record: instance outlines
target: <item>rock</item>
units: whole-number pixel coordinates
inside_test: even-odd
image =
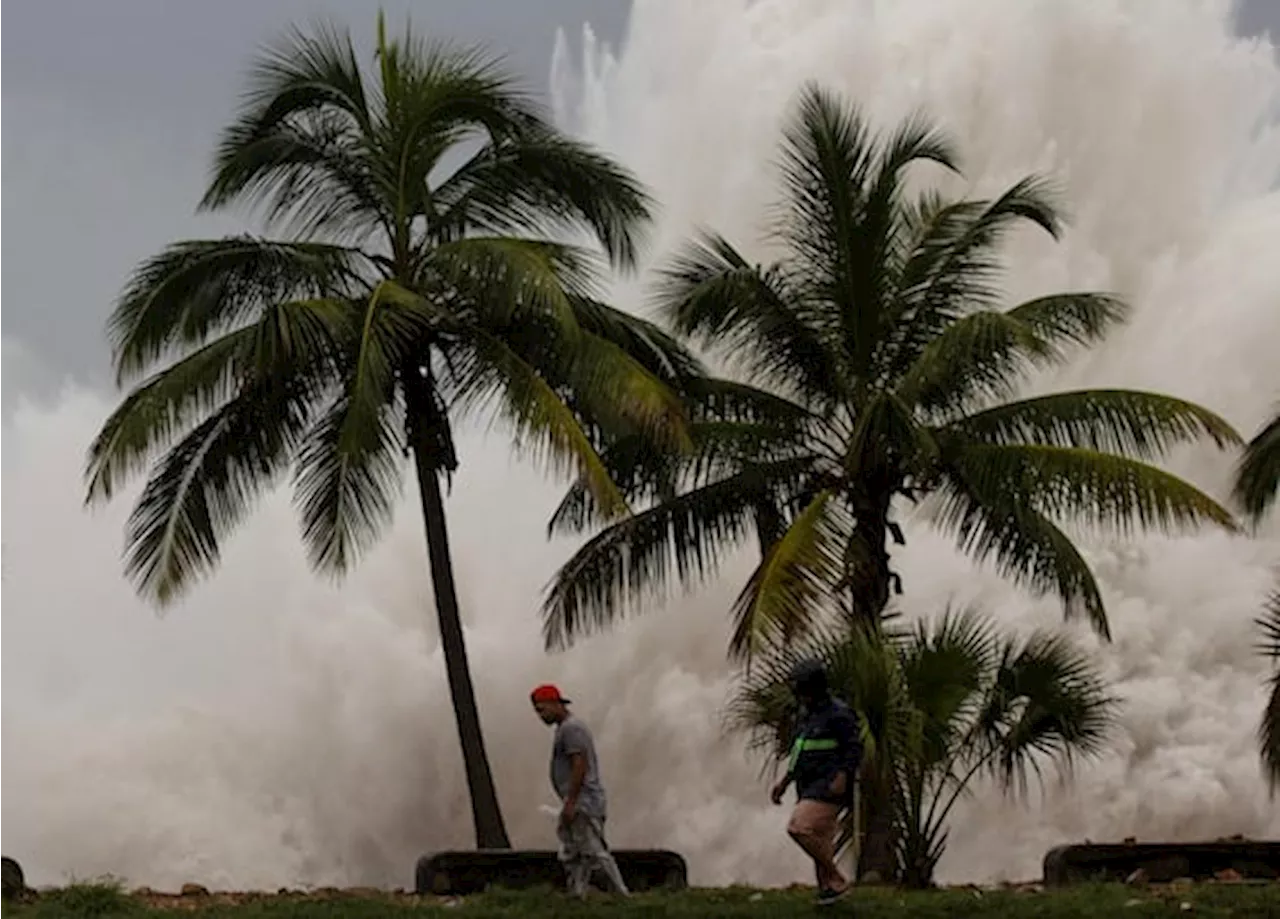
[[[193,883],[184,883],[180,890],[181,897],[206,897],[210,895],[209,889],[201,885]]]
[[[12,901],[24,895],[27,889],[23,870],[17,861],[9,857],[0,857],[0,872],[2,883],[2,890],[0,890],[5,901]]]

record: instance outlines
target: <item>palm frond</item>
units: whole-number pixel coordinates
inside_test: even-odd
[[[1106,639],[1111,635],[1099,588],[1089,566],[1072,542],[1054,523],[1012,491],[1000,489],[986,479],[969,480],[960,469],[949,469],[936,495],[938,503],[935,525],[956,537],[959,548],[979,561],[992,560],[999,574],[1039,595],[1054,593],[1062,602],[1067,619],[1082,614],[1088,617],[1095,631]]]
[[[867,477],[882,474],[887,470],[900,470],[918,478],[927,478],[940,457],[940,447],[931,430],[918,423],[907,403],[893,394],[873,396],[859,414],[845,450],[845,461],[857,477]]]
[[[876,165],[876,144],[861,110],[812,82],[803,86],[790,123],[784,129],[781,151],[781,165],[784,202],[777,230],[804,273],[812,277],[829,291],[849,282],[848,253],[866,204],[867,188]]]
[[[792,487],[811,469],[811,459],[804,457],[775,463],[754,465],[733,476],[688,491],[611,525],[590,540],[555,574],[542,609],[544,637],[548,648],[565,648],[580,636],[601,629],[640,607],[645,599],[665,591],[672,575],[687,587],[704,580],[718,569],[720,559],[749,535],[756,502],[776,490]]]
[[[788,644],[809,632],[825,613],[829,615],[835,607],[833,591],[841,579],[844,547],[852,527],[833,490],[822,490],[791,522],[765,555],[735,602],[732,611],[733,629],[729,652],[732,659],[751,660],[767,647]]]
[[[402,407],[397,396],[397,374],[418,370],[412,359],[437,315],[430,303],[391,281],[384,281],[373,290],[364,305],[358,340],[352,342],[354,354],[340,393],[307,435],[299,457],[295,479],[296,501],[302,520],[302,534],[313,566],[332,575],[343,575],[389,524],[400,489],[405,442]]]
[[[1233,496],[1252,520],[1257,521],[1265,514],[1280,492],[1280,412],[1249,442],[1238,466]]]
[[[702,362],[684,343],[653,322],[632,315],[600,301],[587,297],[570,296],[570,301],[578,325],[585,331],[617,346],[656,377],[668,383],[679,383],[682,387],[696,385],[705,372]]]
[[[1024,443],[1077,447],[1146,459],[1160,458],[1177,445],[1208,438],[1219,448],[1242,442],[1230,424],[1216,414],[1190,402],[1160,394],[1127,390],[1085,390],[1064,392],[1002,404],[968,416],[948,426],[947,430],[981,443],[994,444]]]
[[[692,446],[685,407],[676,390],[650,371],[622,347],[607,339],[591,334],[583,334],[572,357],[564,368],[568,384],[575,394],[577,403],[591,419],[613,419],[642,431],[657,449],[678,453],[687,452]]]
[[[486,328],[495,332],[535,317],[551,320],[562,335],[572,335],[578,331],[577,314],[570,297],[590,295],[600,279],[590,253],[580,248],[543,241],[500,237],[471,237],[440,245],[430,251],[427,269],[452,295],[454,312],[464,312]]]
[[[626,270],[635,266],[653,202],[633,174],[576,140],[545,131],[526,132],[497,144],[486,145],[436,189],[432,198],[436,209],[433,232],[445,240],[469,228],[484,234],[531,233],[548,234],[587,232],[599,239],[615,265]]]
[[[1024,641],[1010,638],[1004,642],[994,683],[975,725],[979,736],[998,752],[992,761],[993,771],[1006,788],[1013,787],[1025,792],[1030,771],[1040,775],[1043,759],[1053,762],[1068,772],[1077,758],[1102,753],[1113,719],[1116,700],[1110,696],[1092,659],[1062,636],[1037,632]]]
[[[86,503],[109,500],[125,480],[142,470],[157,449],[167,447],[196,421],[227,402],[244,382],[252,380],[294,380],[298,375],[330,372],[335,351],[353,332],[353,316],[347,302],[325,299],[279,303],[267,309],[257,322],[223,335],[136,386],[107,420],[89,449],[86,477],[88,483]]]
[[[384,391],[384,401],[376,399],[365,388],[353,383],[350,390],[335,399],[306,435],[299,454],[295,479],[295,501],[302,521],[302,535],[312,566],[333,576],[341,576],[350,569],[390,523],[402,487],[403,427],[396,407]]]
[[[1126,302],[1112,295],[1101,293],[1076,292],[1046,296],[1027,301],[1008,310],[1006,315],[1028,326],[1058,354],[1065,356],[1066,345],[1085,347],[1100,343],[1111,330],[1127,321],[1131,310]]]
[[[921,714],[922,732],[920,755],[926,764],[941,764],[952,753],[974,710],[975,702],[995,662],[996,638],[992,623],[972,609],[946,610],[936,621],[919,621],[911,635],[899,644],[902,673],[913,707]]]
[[[965,316],[950,325],[923,348],[915,362],[903,374],[897,390],[900,399],[931,414],[940,413],[949,414],[1013,394],[1024,376],[1038,364],[1047,363],[1054,356],[1051,346],[1030,327],[1007,314],[995,311],[981,311]]]
[[[675,332],[722,354],[758,382],[775,382],[783,388],[796,388],[813,398],[830,401],[843,385],[837,354],[832,351],[832,330],[810,325],[811,315],[797,310],[793,295],[781,273],[751,265],[726,239],[708,232],[692,242],[660,272],[655,289],[655,304]]]
[[[1270,791],[1274,795],[1277,788],[1280,788],[1280,670],[1270,676],[1268,680],[1269,693],[1258,731],[1258,740],[1264,768]]]
[[[687,451],[675,452],[641,432],[609,437],[601,456],[613,479],[633,507],[671,498],[682,488],[696,487],[742,471],[755,464],[791,458],[808,453],[802,443],[798,443],[792,429],[761,422],[735,421],[693,421],[686,426],[693,446]],[[567,492],[548,523],[548,534],[576,533],[607,521],[595,506],[583,481],[579,479]],[[776,495],[777,500],[788,502],[792,495]],[[689,406],[696,413],[698,406]]]
[[[1010,230],[1021,221],[1031,221],[1057,238],[1062,224],[1048,181],[1032,175],[1016,183],[994,201],[967,200],[947,203],[936,195],[926,195],[907,218],[911,236],[898,278],[895,299],[895,324],[888,363],[890,379],[896,379],[918,360],[922,351],[953,322],[975,309],[994,309],[1000,298],[999,280],[1003,266],[997,250]]]
[[[1128,457],[1112,455],[1085,448],[1037,444],[966,444],[952,455],[951,462],[963,471],[964,478],[985,495],[1003,491],[1054,519],[1077,519],[1127,536],[1136,527],[1172,532],[1209,523],[1233,532],[1239,528],[1229,511],[1191,484],[1159,468]]]
[[[86,504],[109,500],[126,480],[144,468],[156,450],[169,444],[199,418],[225,403],[233,395],[239,372],[244,370],[257,330],[249,327],[221,336],[173,365],[155,374],[137,386],[108,418],[88,450]]]
[[[506,58],[480,45],[422,36],[407,23],[399,38],[388,39],[382,21],[378,26],[377,53],[382,103],[379,143],[388,160],[397,164],[399,176],[397,193],[412,201],[417,190],[404,182],[421,183],[424,191],[427,175],[446,147],[467,140],[478,129],[493,143],[546,129],[549,113],[509,65]]]
[[[1276,590],[1268,598],[1263,615],[1255,621],[1263,636],[1257,648],[1258,652],[1270,658],[1275,668],[1268,681],[1269,692],[1258,730],[1259,749],[1270,791],[1274,794],[1280,787],[1280,590]]]
[[[141,593],[163,606],[180,596],[196,579],[212,570],[219,560],[221,543],[248,510],[255,498],[283,474],[310,416],[312,403],[305,388],[270,381],[246,387],[192,430],[157,463],[127,523],[125,571]]]
[[[268,227],[292,228],[296,239],[324,231],[356,239],[379,227],[389,229],[394,216],[391,198],[372,154],[374,118],[350,37],[346,32],[321,24],[312,35],[293,29],[274,47],[266,50],[254,66],[239,115],[223,132],[215,158],[214,172],[200,206],[204,210],[221,209],[237,203],[263,206]]]
[[[345,295],[356,280],[365,258],[354,250],[317,243],[279,243],[245,237],[216,240],[195,240],[176,243],[138,267],[121,296],[108,323],[118,384],[133,379],[172,351],[200,345],[209,337],[255,319],[281,302]]]
[[[593,500],[607,518],[613,518],[628,511],[625,499],[617,487],[574,411],[538,370],[501,338],[472,329],[467,344],[471,351],[470,365],[462,373],[457,404],[465,412],[496,404],[500,414],[511,426],[517,451],[530,451],[535,459],[561,472],[573,468],[588,487]]]

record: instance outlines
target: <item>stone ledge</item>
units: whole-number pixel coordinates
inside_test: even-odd
[[[1220,840],[1215,842],[1189,843],[1139,843],[1132,841],[1115,844],[1089,843],[1056,847],[1045,855],[1043,863],[1044,884],[1053,886],[1104,881],[1132,881],[1169,882],[1180,879],[1211,880],[1227,876],[1239,880],[1280,880],[1280,841]]]
[[[442,852],[421,856],[415,868],[415,889],[418,894],[462,895],[480,892],[493,885],[516,889],[547,885],[562,889],[565,885],[564,871],[554,850],[471,850]],[[613,854],[629,888],[634,891],[658,889],[679,890],[688,887],[687,862],[677,853],[665,850],[614,850]]]

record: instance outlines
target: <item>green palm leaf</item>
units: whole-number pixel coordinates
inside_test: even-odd
[[[437,231],[446,240],[463,227],[473,227],[480,232],[502,234],[536,232],[549,235],[587,231],[599,238],[616,266],[634,268],[643,236],[640,230],[647,222],[651,200],[633,176],[580,142],[543,131],[521,133],[503,143],[486,145],[434,192]]]
[[[1049,758],[1069,771],[1077,757],[1101,754],[1110,730],[1115,701],[1107,692],[1090,658],[1062,637],[1038,632],[1025,640],[1007,639],[1001,649],[994,684],[975,723],[976,732],[998,752],[991,762],[995,773],[1005,786],[1025,791],[1029,772],[1040,776],[1039,760]]]
[[[701,361],[686,345],[654,323],[624,312],[598,300],[587,297],[571,296],[570,301],[578,326],[590,334],[607,341],[620,348],[632,359],[638,362],[650,373],[667,383],[682,387],[698,384],[705,371]]]
[[[549,319],[558,327],[559,335],[574,335],[578,330],[576,311],[570,299],[571,295],[589,295],[599,279],[589,252],[577,248],[542,241],[492,237],[471,237],[435,247],[430,253],[428,270],[462,301],[463,308],[454,310],[494,330],[538,316]]]
[[[942,530],[955,536],[961,550],[979,561],[992,560],[1001,575],[1039,595],[1052,593],[1062,601],[1066,618],[1085,614],[1099,635],[1109,639],[1110,630],[1098,585],[1086,561],[1068,537],[1051,521],[1014,492],[993,487],[993,481],[981,479],[969,481],[960,470],[951,469],[936,494],[938,507],[934,523]]]
[[[1208,523],[1235,532],[1238,528],[1230,512],[1194,486],[1161,469],[1133,459],[1084,448],[1037,444],[969,444],[953,453],[949,461],[984,495],[1004,490],[1054,519],[1076,519],[1127,535],[1137,526],[1171,532]]]
[[[828,615],[836,606],[832,590],[841,577],[844,551],[852,526],[830,490],[822,490],[791,522],[765,555],[734,604],[732,612],[733,629],[729,652],[732,657],[750,660],[771,644],[789,644],[797,637],[810,631],[825,611]]]
[[[1256,521],[1261,519],[1280,492],[1280,414],[1276,415],[1248,444],[1239,465],[1233,494],[1248,516]]]
[[[1003,271],[997,248],[1012,229],[1021,221],[1030,221],[1057,238],[1062,224],[1048,182],[1032,175],[1016,183],[996,200],[946,202],[936,195],[927,195],[904,215],[909,244],[895,286],[896,301],[890,310],[896,322],[889,338],[890,379],[899,377],[920,358],[922,351],[953,322],[975,309],[994,309],[1000,298],[999,280]]]
[[[196,240],[174,244],[157,256],[142,263],[129,282],[112,315],[109,328],[119,383],[132,379],[176,349],[202,343],[208,337],[255,319],[281,302],[341,295],[356,281],[363,257],[351,249],[316,243],[275,243],[245,237],[220,240]]]
[[[1269,693],[1258,731],[1258,741],[1265,772],[1272,794],[1280,787],[1280,666],[1277,666],[1268,680]],[[1273,664],[1280,664],[1280,591],[1276,591],[1269,597],[1264,614],[1256,622],[1263,634],[1263,640],[1257,648],[1260,653],[1270,658]]]
[[[713,234],[703,234],[660,271],[654,299],[660,313],[678,334],[719,351],[753,378],[771,381],[785,390],[796,386],[811,397],[828,396],[842,386],[842,373],[831,350],[830,329],[812,325],[815,314],[796,309],[789,285],[780,272],[753,267],[726,239]]]
[[[163,605],[179,597],[195,580],[212,570],[220,558],[220,543],[245,514],[256,497],[281,477],[312,411],[304,389],[266,382],[248,387],[200,423],[158,462],[128,520],[125,570],[140,592]]]
[[[774,491],[792,488],[812,467],[809,457],[750,467],[735,475],[688,492],[615,523],[588,541],[555,576],[543,606],[543,633],[548,648],[568,647],[576,637],[596,631],[635,609],[647,598],[665,591],[672,575],[684,584],[699,583],[716,572],[721,558],[749,535],[757,501]]]
[[[1028,301],[1007,311],[1010,317],[1030,327],[1043,340],[1051,345],[1056,355],[1062,355],[1066,345],[1089,346],[1097,344],[1115,327],[1127,320],[1130,310],[1126,303],[1110,295],[1099,293],[1082,293],[1078,292],[1045,296]]]
[[[294,380],[304,370],[311,374],[326,361],[336,342],[351,337],[354,318],[348,304],[333,299],[281,303],[266,311],[256,324],[245,326],[216,339],[139,384],[107,420],[89,450],[87,504],[111,499],[122,482],[142,470],[158,448],[166,447],[198,420],[223,405],[246,379]]]
[[[574,412],[531,364],[499,338],[473,331],[469,343],[474,358],[470,372],[460,385],[459,404],[470,412],[488,405],[496,405],[501,415],[510,424],[517,451],[530,451],[535,459],[561,472],[576,467],[603,514],[610,519],[628,511],[625,502]]]
[[[1146,459],[1162,457],[1175,446],[1207,438],[1220,448],[1241,443],[1238,433],[1218,415],[1192,403],[1169,396],[1128,390],[1090,390],[1058,393],[1002,404],[965,417],[948,428],[973,440],[988,444],[1024,443],[1077,447]]]
[[[341,392],[308,435],[297,460],[296,497],[302,518],[303,536],[313,566],[334,575],[342,575],[377,538],[391,518],[401,482],[401,465],[406,445],[402,406],[396,394],[397,376],[440,314],[425,300],[392,281],[384,281],[375,288],[364,307],[358,339],[352,342],[355,353]]]

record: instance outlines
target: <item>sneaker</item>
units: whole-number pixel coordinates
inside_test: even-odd
[[[817,904],[821,906],[831,905],[845,897],[850,892],[850,886],[844,888],[839,890],[831,889],[823,889],[818,892],[817,900]]]

